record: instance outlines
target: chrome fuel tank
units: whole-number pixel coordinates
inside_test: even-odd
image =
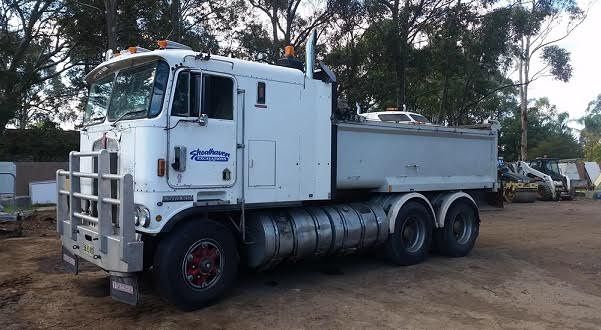
[[[388,220],[384,211],[381,206],[361,203],[354,203],[329,206],[322,206],[302,207],[258,212],[249,215],[246,223],[247,239],[251,242],[246,248],[248,265],[252,268],[263,269],[270,268],[285,260],[295,261],[300,259],[328,255],[348,253],[358,249],[369,248],[386,242],[388,235]]]

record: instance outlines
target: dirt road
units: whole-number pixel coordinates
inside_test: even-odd
[[[142,288],[142,306],[134,307],[115,302],[108,295],[108,281],[105,274],[87,266],[78,277],[63,273],[53,221],[42,216],[34,225],[24,225],[25,237],[0,239],[0,323],[4,328],[83,327],[244,328],[293,329],[300,328],[601,328],[601,201],[573,201],[510,205],[505,210],[482,212],[481,236],[473,252],[466,258],[455,259],[433,256],[423,264],[410,267],[395,267],[383,260],[365,255],[331,259],[321,263],[305,263],[281,267],[270,273],[246,273],[241,275],[238,286],[224,299],[215,305],[195,312],[183,313],[165,304],[147,287]]]

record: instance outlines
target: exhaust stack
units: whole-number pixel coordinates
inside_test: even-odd
[[[313,79],[314,68],[315,54],[316,32],[314,29],[311,33],[306,45],[306,53],[305,58],[306,62],[305,69],[305,74],[307,78],[312,79]]]

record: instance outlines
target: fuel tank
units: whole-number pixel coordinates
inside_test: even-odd
[[[367,249],[386,242],[388,235],[388,219],[381,206],[369,203],[353,203],[328,206],[319,206],[276,209],[249,214],[246,224],[247,238],[251,243],[246,247],[248,267],[259,269],[270,269],[283,261],[296,261],[302,259],[321,256],[347,253],[361,249]]]

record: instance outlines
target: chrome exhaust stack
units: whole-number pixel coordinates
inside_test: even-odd
[[[305,74],[308,79],[313,79],[314,70],[315,54],[316,34],[316,30],[312,30],[308,40],[306,44],[306,49],[305,62],[306,60],[305,69]]]

